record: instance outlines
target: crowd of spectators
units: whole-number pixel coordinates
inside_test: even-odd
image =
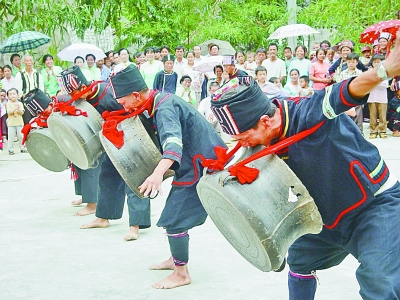
[[[320,43],[315,43],[310,51],[303,45],[299,45],[293,49],[286,47],[280,50],[278,44],[272,42],[268,47],[246,52],[237,50],[232,60],[225,58],[208,72],[197,72],[195,66],[202,64],[209,57],[218,56],[225,57],[225,53],[220,53],[219,45],[213,44],[208,45],[208,53],[203,56],[201,47],[197,45],[188,50],[181,46],[176,46],[173,53],[168,46],[146,48],[143,52],[131,55],[126,48],[106,52],[106,57],[96,57],[89,53],[85,57],[77,56],[73,63],[79,66],[88,81],[97,80],[108,81],[110,74],[115,73],[131,64],[136,64],[148,87],[162,91],[176,94],[193,106],[200,107],[200,111],[216,128],[215,119],[205,105],[200,105],[216,88],[221,86],[234,77],[246,75],[254,78],[268,99],[276,97],[300,97],[309,96],[335,83],[357,76],[368,69],[377,67],[390,51],[390,35],[384,32],[373,45],[363,47],[358,54],[352,41],[346,40],[332,46],[326,39]],[[57,78],[63,68],[54,65],[54,57],[50,54],[44,55],[40,63],[35,64],[31,55],[21,57],[18,53],[10,56],[10,64],[0,67],[1,133],[0,149],[8,139],[14,140],[15,132],[7,125],[11,116],[19,114],[25,124],[30,120],[22,105],[20,110],[7,110],[7,102],[10,101],[9,91],[16,91],[19,101],[31,90],[37,88],[52,96],[62,93]],[[387,138],[388,107],[392,99],[398,100],[397,93],[394,93],[398,85],[395,78],[389,81],[385,81],[371,95],[366,107],[359,107],[347,113],[363,131],[363,122],[370,121],[370,131],[369,138]],[[399,137],[399,132],[393,129],[393,136]],[[9,153],[13,154],[14,150],[8,146]],[[34,68],[40,64],[40,70]],[[21,152],[27,151],[22,147]]]

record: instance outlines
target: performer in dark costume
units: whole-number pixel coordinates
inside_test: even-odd
[[[76,216],[81,216],[90,214],[95,212],[98,194],[98,186],[100,170],[100,167],[83,170],[72,164],[71,168],[76,174],[74,183],[76,195],[81,195],[82,197],[81,203],[86,203],[86,206],[74,214]],[[27,94],[24,99],[24,105],[33,117],[37,117],[40,113],[49,115],[52,111],[54,103],[45,93],[38,89],[35,89]],[[59,96],[56,100],[62,102],[67,101],[71,98],[68,96]]]
[[[110,226],[108,219],[121,219],[125,200],[125,195],[127,195],[127,200],[130,218],[130,230],[124,240],[136,240],[139,236],[139,228],[146,228],[150,227],[150,202],[148,198],[142,199],[137,196],[126,184],[114,166],[106,153],[103,153],[100,161],[99,192],[96,211],[96,215],[97,219],[85,225],[81,226],[82,229],[93,228],[102,228]],[[105,111],[114,111],[124,109],[114,98],[108,83],[97,83],[80,98],[88,102],[101,114]],[[60,74],[64,89],[72,96],[88,88],[89,84],[79,68],[75,66]]]
[[[133,111],[137,109],[146,110],[153,122],[158,139],[162,148],[162,158],[152,174],[143,183],[140,187],[141,191],[146,195],[158,192],[162,193],[161,184],[164,173],[170,169],[175,171],[174,180],[163,211],[157,225],[166,229],[172,257],[158,265],[152,266],[151,269],[172,269],[175,271],[169,276],[152,286],[161,289],[172,288],[188,284],[191,282],[187,267],[188,259],[188,245],[189,239],[188,230],[196,226],[203,224],[207,216],[195,189],[199,179],[202,175],[203,168],[200,164],[203,158],[215,158],[214,146],[227,147],[219,136],[203,117],[197,112],[195,108],[177,96],[148,89],[137,68],[130,66],[110,78],[115,98],[127,109]]]
[[[239,141],[244,146],[277,146],[280,141],[297,138],[297,142],[291,144],[278,153],[302,182],[314,199],[323,219],[324,227],[320,233],[315,235],[305,235],[296,240],[290,248],[287,261],[290,268],[288,276],[289,299],[314,299],[316,288],[316,271],[332,267],[341,263],[348,254],[352,254],[361,264],[356,273],[360,288],[360,294],[363,299],[399,299],[400,295],[400,232],[400,185],[397,179],[390,173],[377,148],[366,141],[350,118],[343,113],[349,109],[367,102],[369,92],[390,76],[400,75],[400,31],[398,31],[396,46],[388,58],[377,67],[365,72],[358,77],[349,79],[316,92],[311,98],[304,98],[297,101],[273,100],[266,105],[265,98],[251,99],[247,97],[247,90],[240,86],[225,93],[220,99],[211,101],[213,111],[220,122],[224,131]],[[306,129],[313,132],[303,138]]]
[[[388,105],[388,114],[387,118],[388,122],[388,127],[393,133],[393,137],[400,137],[400,83],[398,80],[395,84],[395,95],[390,101]]]

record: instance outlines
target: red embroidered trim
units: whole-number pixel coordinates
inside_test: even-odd
[[[346,209],[341,212],[332,225],[328,225],[324,224],[324,226],[328,229],[332,229],[337,226],[339,222],[343,217],[346,214],[362,205],[366,200],[367,199],[367,195],[365,190],[356,174],[355,174],[354,170],[354,166],[357,165],[359,166],[370,181],[374,184],[376,184],[383,180],[383,178],[387,175],[388,171],[388,169],[386,165],[384,171],[379,178],[375,180],[369,176],[369,174],[365,168],[364,167],[359,161],[352,161],[350,164],[350,172],[360,189],[363,195],[363,196],[358,202]]]
[[[162,153],[164,154],[170,154],[175,156],[180,160],[181,160],[181,156],[177,153],[173,151],[167,150]]]
[[[197,164],[194,162],[198,159],[204,160],[204,159],[203,155],[199,154],[198,154],[194,156],[192,160],[192,163],[194,167],[194,174],[195,178],[192,181],[188,182],[180,182],[172,181],[172,184],[179,186],[188,185],[194,184],[198,179],[198,171]]]
[[[340,88],[340,97],[342,102],[346,105],[351,107],[355,107],[359,105],[356,104],[352,104],[346,101],[345,96],[344,98],[343,90],[345,86],[345,84],[348,80],[348,79],[344,81],[343,82]]]

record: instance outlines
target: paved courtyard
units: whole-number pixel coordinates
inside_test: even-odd
[[[235,251],[219,232],[209,218],[204,225],[190,231],[190,259],[189,268],[192,278],[192,285],[170,290],[154,290],[151,284],[167,276],[171,271],[150,271],[147,266],[161,261],[169,257],[168,242],[163,229],[154,226],[165,203],[165,197],[158,197],[152,201],[152,228],[142,231],[139,240],[127,242],[122,239],[128,229],[128,216],[126,210],[122,219],[111,222],[111,227],[104,229],[78,229],[81,225],[93,220],[94,215],[79,217],[72,216],[80,207],[71,207],[70,202],[76,198],[69,171],[58,173],[48,171],[40,166],[27,154],[17,153],[11,156],[4,150],[0,156],[0,300],[30,299],[80,299],[84,300],[105,299],[173,299],[214,300],[219,299],[240,300],[287,299],[287,268],[281,273],[263,273],[251,265]],[[330,300],[337,299],[360,299],[355,273],[358,262],[350,256],[340,266],[324,271],[318,271],[319,282],[316,299]],[[400,159],[398,153],[400,139],[389,136],[387,140],[378,139],[373,141],[380,149],[385,160],[396,177],[400,179]],[[169,190],[170,180],[163,183],[165,191]]]

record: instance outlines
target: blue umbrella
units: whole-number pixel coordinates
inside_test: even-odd
[[[25,31],[12,35],[3,42],[0,46],[0,53],[15,53],[27,50],[34,49],[42,45],[49,43],[51,39],[50,37],[41,33],[33,31]]]

